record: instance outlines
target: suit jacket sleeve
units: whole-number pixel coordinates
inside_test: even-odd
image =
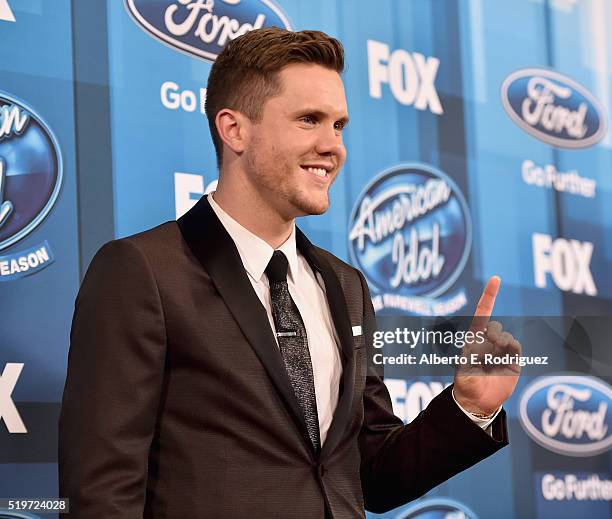
[[[492,424],[492,437],[470,420],[459,408],[453,400],[450,386],[439,395],[407,426],[393,414],[391,400],[382,377],[369,365],[363,399],[364,409],[364,421],[359,439],[362,460],[361,467],[361,477],[366,510],[379,513],[390,510],[422,495],[437,485],[494,453],[508,444],[505,410],[501,411]],[[360,272],[360,277],[364,294],[364,321],[368,359],[372,358],[370,354],[374,321],[374,312],[366,282]]]
[[[59,443],[59,474],[60,496],[70,498],[70,511],[74,517],[99,519],[103,517],[126,518],[142,517],[145,503],[148,454],[154,432],[164,370],[166,339],[163,311],[153,272],[142,252],[129,240],[118,240],[105,245],[95,256],[84,279],[76,301],[72,325],[67,377],[60,416]]]

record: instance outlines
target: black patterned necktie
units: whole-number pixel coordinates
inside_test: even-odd
[[[309,352],[306,330],[299,312],[289,292],[287,281],[288,260],[282,251],[275,250],[265,271],[270,285],[272,313],[276,329],[276,334],[282,357],[292,386],[306,423],[309,436],[316,451],[320,449],[320,436],[312,365]]]

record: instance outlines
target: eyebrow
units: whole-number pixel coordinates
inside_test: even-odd
[[[319,118],[329,117],[328,113],[321,110],[316,109],[312,108],[304,108],[304,109],[297,110],[295,114],[299,116],[304,115],[313,115]],[[347,115],[335,120],[341,122],[345,125],[344,126],[348,125],[349,121],[349,116]]]

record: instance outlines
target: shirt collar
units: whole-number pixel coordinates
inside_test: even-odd
[[[206,196],[211,207],[234,242],[246,271],[255,281],[259,282],[273,254],[274,250],[269,244],[245,228],[221,208],[210,193]],[[295,222],[289,237],[278,249],[284,253],[288,260],[289,267],[288,274],[292,279],[293,283],[297,283],[299,261],[297,252]]]

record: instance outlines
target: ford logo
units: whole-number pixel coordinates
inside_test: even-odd
[[[126,0],[126,8],[136,22],[153,37],[176,49],[209,61],[214,61],[228,42],[253,29],[276,26],[291,30],[290,24],[285,14],[269,0]]]
[[[7,248],[31,233],[43,220],[51,210],[59,194],[62,181],[62,161],[59,147],[53,134],[42,118],[23,102],[10,95],[0,92],[0,250]]]
[[[471,247],[471,219],[465,199],[454,181],[445,174],[429,166],[414,163],[399,165],[382,172],[366,187],[357,200],[351,215],[349,231],[349,250],[352,261],[365,275],[371,287],[377,292],[398,294],[406,296],[434,297],[446,291],[456,280],[465,266]]]
[[[612,391],[609,385],[602,381],[594,378],[581,376],[552,376],[539,378],[526,388],[521,397],[519,407],[521,424],[530,437],[540,445],[554,452],[571,456],[591,456],[607,451],[612,444],[612,436],[610,432],[612,417],[608,410],[612,401]]]
[[[551,145],[566,148],[585,148],[593,145],[604,137],[607,126],[603,111],[591,93],[582,86],[566,76],[547,69],[522,69],[511,74],[504,81],[501,88],[501,97],[504,108],[512,120],[529,134]]]
[[[394,519],[476,519],[475,513],[464,505],[452,499],[444,498],[428,498],[417,502],[400,512]]]

